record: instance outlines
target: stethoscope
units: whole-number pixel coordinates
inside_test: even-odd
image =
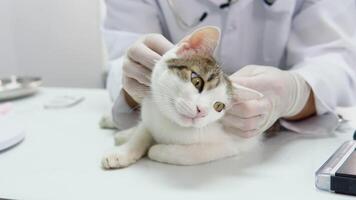
[[[186,22],[178,12],[175,5],[174,0],[167,0],[168,2],[168,4],[179,26],[183,29],[190,29],[197,26],[197,25],[201,23],[207,18],[209,14],[221,11],[227,8],[228,8],[239,1],[240,0],[227,0],[227,2],[225,3],[223,3],[217,6],[216,7],[215,3],[213,9],[209,10],[210,11],[205,11],[191,23]],[[276,1],[274,0],[264,0],[265,3],[270,6]],[[203,2],[209,2],[204,0]]]

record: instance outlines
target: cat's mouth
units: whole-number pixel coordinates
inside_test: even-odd
[[[182,119],[186,120],[184,121],[189,121],[190,122],[191,121],[193,123],[195,119],[196,121],[197,117],[193,117],[187,116],[183,114],[178,113]]]
[[[186,126],[192,126],[196,123],[197,119],[197,118],[185,116],[185,115],[178,113],[178,114],[181,119],[181,121],[184,123],[181,125]]]
[[[184,114],[181,113],[177,111],[178,116],[179,115],[181,123],[182,122],[184,122],[180,125],[188,127],[197,125],[201,119],[205,118],[204,117],[198,116],[191,116]]]
[[[174,101],[176,102],[172,102],[171,105],[174,109],[175,112],[177,116],[175,121],[181,126],[188,127],[197,126],[195,125],[200,124],[201,120],[207,115],[201,115],[194,111],[191,106],[186,106],[189,104],[180,102]]]

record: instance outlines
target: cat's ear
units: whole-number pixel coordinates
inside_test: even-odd
[[[235,83],[232,83],[233,87],[233,91],[234,99],[236,99],[238,101],[244,101],[256,99],[262,98],[264,95],[261,93],[257,91],[246,87]]]
[[[190,55],[191,54],[196,54],[208,56],[213,56],[215,50],[218,45],[220,38],[220,30],[218,27],[212,26],[205,26],[195,31],[191,34],[187,36],[178,43],[177,46],[178,47],[177,52],[176,52],[178,56]]]

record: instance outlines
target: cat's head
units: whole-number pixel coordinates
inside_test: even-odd
[[[152,97],[160,110],[167,118],[181,126],[188,127],[202,127],[221,118],[224,114],[227,107],[231,104],[232,94],[232,86],[230,81],[222,71],[219,65],[213,57],[213,53],[219,42],[220,32],[218,28],[212,27],[206,27],[198,30],[186,37],[173,48],[164,55],[161,60],[157,62],[153,72],[151,81]]]

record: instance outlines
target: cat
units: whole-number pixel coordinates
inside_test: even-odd
[[[223,72],[213,56],[220,39],[220,31],[217,27],[207,26],[199,29],[186,37],[164,55],[156,64],[152,72],[151,85],[151,92],[143,101],[141,107],[141,120],[135,127],[119,132],[116,137],[116,143],[120,145],[112,152],[103,157],[102,164],[104,169],[124,168],[134,163],[147,153],[150,159],[161,162],[178,165],[195,165],[237,155],[256,146],[260,140],[260,136],[249,139],[242,138],[233,133],[225,130],[219,120],[223,117],[225,112],[233,104],[233,98],[236,88],[245,93],[246,98],[256,98],[256,94],[248,89],[234,85]]]

